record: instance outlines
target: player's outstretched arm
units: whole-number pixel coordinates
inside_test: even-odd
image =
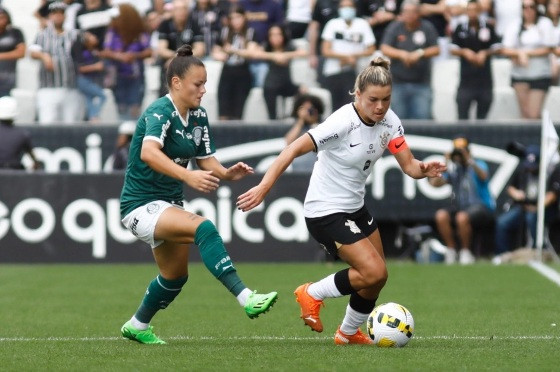
[[[228,168],[223,167],[223,165],[213,156],[211,157],[197,160],[197,164],[200,169],[212,171],[212,174],[221,179],[235,181],[241,179],[246,176],[254,173],[253,168],[243,162],[239,162]]]
[[[238,197],[237,204],[237,208],[245,212],[257,207],[264,199],[276,181],[291,163],[297,157],[314,150],[314,146],[310,136],[306,134],[304,134],[285,148],[270,166],[259,184]]]
[[[426,163],[415,159],[410,149],[406,149],[395,154],[395,156],[403,172],[413,178],[418,179],[428,177],[441,177],[442,173],[446,170],[446,164],[438,161],[434,161]]]

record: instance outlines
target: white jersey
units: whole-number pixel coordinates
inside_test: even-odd
[[[385,150],[391,145],[391,152],[395,153],[407,147],[403,137],[404,133],[400,119],[390,108],[384,119],[374,124],[368,124],[362,121],[355,108],[353,103],[345,105],[328,117],[325,122],[312,129],[308,133],[314,142],[318,155],[318,159],[314,166],[304,204],[304,216],[309,218],[325,216],[330,214],[342,212],[354,212],[364,206],[365,184],[374,164],[382,155]]]

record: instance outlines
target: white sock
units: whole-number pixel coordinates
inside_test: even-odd
[[[307,290],[308,294],[317,300],[322,300],[325,298],[334,298],[343,296],[337,288],[334,280],[335,274],[331,274],[323,279],[310,285]]]
[[[342,323],[340,327],[341,332],[349,336],[353,335],[357,332],[359,328],[367,319],[369,314],[365,314],[358,312],[350,307],[348,303],[345,316]]]
[[[237,299],[239,303],[241,306],[245,306],[246,302],[249,297],[253,292],[250,289],[246,288],[238,295],[237,294]]]
[[[133,316],[130,321],[131,321],[131,325],[136,329],[142,331],[148,329],[149,325],[149,323],[145,323],[141,322]]]

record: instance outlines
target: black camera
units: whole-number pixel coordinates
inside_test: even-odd
[[[452,160],[457,157],[462,161],[464,159],[463,154],[464,153],[460,150],[455,148],[451,153],[451,158]]]

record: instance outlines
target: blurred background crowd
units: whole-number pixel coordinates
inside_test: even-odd
[[[202,102],[212,119],[262,122],[294,116],[294,102],[301,94],[311,94],[323,100],[325,115],[350,101],[349,91],[357,72],[375,55],[381,54],[391,59],[394,82],[392,108],[403,119],[446,120],[469,119],[538,119],[544,107],[552,107],[560,95],[558,90],[560,43],[560,0],[139,0],[135,1],[117,0],[2,0],[0,4],[0,96],[12,95],[18,102],[20,109],[16,122],[37,123],[119,122],[137,119],[142,108],[166,92],[165,69],[177,48],[185,42],[192,45],[196,55],[205,62],[208,72],[207,94]]]

